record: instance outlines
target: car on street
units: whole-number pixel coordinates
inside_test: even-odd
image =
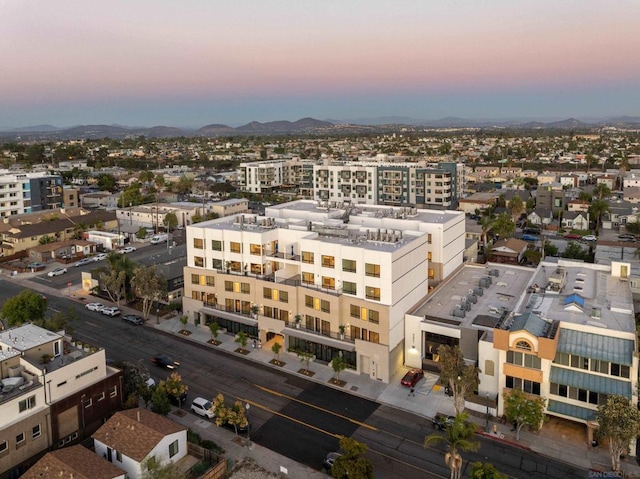
[[[52,277],[64,274],[68,272],[67,268],[56,268],[53,270],[48,272],[47,275],[48,277]]]
[[[420,369],[412,369],[407,372],[401,380],[401,385],[409,387],[415,387],[418,382],[424,377],[424,372]]]
[[[74,266],[74,267],[78,267],[83,266],[92,262],[94,261],[90,258],[83,258],[75,263]]]
[[[331,452],[329,453],[328,453],[323,461],[323,468],[329,472],[330,472],[336,459],[337,459],[342,456],[342,454],[338,452]]]
[[[145,321],[144,320],[143,318],[137,315],[123,315],[121,319],[125,322],[129,323],[133,325],[143,325]]]
[[[211,410],[212,405],[211,401],[201,397],[198,397],[193,400],[190,408],[192,412],[203,417],[210,419],[214,419],[214,414]]]
[[[586,235],[581,238],[585,241],[597,241],[597,237],[594,235]]]
[[[529,234],[523,234],[522,236],[522,240],[527,241],[538,241],[539,239],[539,237],[535,235]]]
[[[564,235],[563,238],[573,240],[577,240],[582,239],[581,235],[570,233]]]
[[[452,424],[455,418],[452,416],[448,416],[441,414],[436,414],[432,421],[433,428],[437,430],[443,431]]]
[[[179,367],[180,363],[175,361],[171,358],[163,354],[158,354],[151,359],[152,362],[158,366],[163,367],[167,369],[175,369]]]
[[[37,262],[32,262],[28,264],[27,263],[27,268],[30,269],[41,269],[46,267],[47,266],[43,263]]]
[[[121,310],[117,307],[104,307],[101,311],[102,314],[109,316],[114,317],[121,314]]]
[[[126,246],[128,247],[125,247],[121,250],[120,251],[125,254],[131,253],[137,250],[135,249],[137,248],[130,246]]]
[[[93,311],[98,312],[102,311],[105,307],[104,305],[100,303],[95,302],[93,303],[89,303],[85,305],[85,308],[89,310],[89,311]]]
[[[93,262],[96,262],[101,261],[107,258],[107,254],[105,253],[99,253],[97,254],[91,258]]]
[[[186,403],[187,399],[187,393],[185,390],[180,396],[176,396],[172,394],[168,393],[167,396],[169,400],[172,405],[180,407]]]

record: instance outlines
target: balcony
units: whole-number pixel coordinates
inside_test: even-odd
[[[335,296],[340,296],[343,294],[342,289],[334,289],[324,288],[313,284],[301,282],[300,275],[296,275],[286,279],[280,279],[275,282],[281,284],[285,284],[291,286],[300,286],[309,289],[321,292]]]
[[[320,338],[330,338],[335,340],[347,342],[355,345],[355,340],[347,335],[342,335],[339,333],[328,331],[330,332],[325,332],[319,331],[312,329],[306,328],[302,322],[297,327],[293,321],[286,321],[285,324],[287,328],[292,329],[314,335]]]

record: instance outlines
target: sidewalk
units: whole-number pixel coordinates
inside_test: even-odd
[[[494,440],[507,442],[517,447],[525,448],[547,457],[593,471],[610,471],[610,460],[607,447],[593,447],[587,444],[586,431],[584,427],[552,418],[539,432],[531,432],[524,428],[520,431],[520,440],[516,442],[516,435],[509,424],[502,424],[493,418],[489,420],[488,432],[485,432],[486,418],[484,414],[472,413],[469,418],[478,425],[479,434]],[[415,390],[416,397],[409,397],[407,388],[400,385],[403,370],[388,385],[365,376],[345,369],[340,378],[348,383],[343,387],[332,386],[329,380],[335,375],[331,367],[312,362],[309,367],[315,374],[307,379],[357,395],[431,419],[438,413],[454,415],[453,402],[437,384],[438,377],[427,373]],[[255,444],[252,451],[235,443],[219,438],[234,460],[238,461],[245,456],[252,457],[258,464],[272,472],[279,472],[281,464],[289,470],[289,477],[327,477],[322,473],[305,467]],[[294,375],[303,376],[298,371],[302,366],[298,357],[284,351],[279,354],[285,366],[276,366],[269,363],[275,357],[271,350],[255,348],[250,341],[246,349],[252,351],[243,358],[284,370]],[[160,320],[160,324],[148,324],[171,334],[178,334],[183,328],[192,333],[187,336],[179,335],[192,341],[205,344],[212,338],[207,327],[189,324],[184,328],[178,317]],[[231,335],[219,334],[220,345],[211,347],[223,350],[231,354],[240,355],[234,351],[239,347]],[[640,467],[633,456],[622,461],[621,467],[627,477],[640,477]],[[199,423],[211,424],[188,415],[184,420]],[[220,428],[213,428],[213,432],[223,432],[227,435],[234,435]]]

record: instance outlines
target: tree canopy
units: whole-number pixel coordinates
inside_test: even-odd
[[[456,415],[453,421],[446,427],[444,436],[439,433],[434,433],[424,438],[423,446],[426,447],[432,444],[445,443],[447,446],[447,452],[445,455],[445,462],[450,469],[450,479],[460,479],[462,472],[462,466],[463,462],[459,451],[476,451],[479,447],[479,443],[474,440],[477,427],[473,422],[468,421],[468,414],[463,412]]]
[[[506,416],[511,422],[515,423],[516,433],[516,440],[519,440],[519,433],[523,426],[527,425],[536,429],[540,428],[544,420],[544,412],[546,403],[546,399],[542,397],[538,397],[534,398],[529,396],[520,389],[514,389],[503,394],[505,411]]]
[[[640,434],[640,412],[636,406],[627,398],[619,395],[610,395],[605,404],[598,406],[598,410],[596,418],[599,425],[598,431],[599,435],[607,438],[609,445],[609,450],[612,468],[616,472],[620,471],[620,457],[630,446],[633,441],[633,447],[635,447],[635,440]]]
[[[374,467],[370,460],[364,457],[368,449],[366,445],[351,438],[343,436],[340,440],[340,448],[342,455],[336,458],[331,470],[331,476],[335,478],[340,478],[373,479],[374,475]]]
[[[18,295],[8,298],[0,311],[2,318],[8,322],[8,326],[17,326],[26,322],[42,320],[47,308],[47,301],[43,296],[30,290],[23,290]]]
[[[479,383],[479,374],[480,370],[473,364],[466,364],[461,349],[457,346],[441,345],[438,349],[438,363],[440,370],[440,379],[443,384],[449,387],[453,395],[454,405],[457,414],[463,413],[465,405],[465,398],[471,395],[476,390]]]
[[[134,269],[131,281],[131,285],[137,296],[143,300],[142,312],[145,319],[148,319],[154,301],[158,301],[167,291],[167,280],[158,270],[155,264],[150,266],[139,266]]]

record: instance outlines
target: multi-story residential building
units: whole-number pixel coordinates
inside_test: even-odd
[[[487,395],[495,401],[495,411],[499,416],[504,413],[503,393],[516,388],[547,399],[546,414],[587,425],[590,441],[598,404],[603,404],[609,394],[620,394],[637,403],[638,364],[633,301],[629,282],[630,264],[613,261],[607,266],[560,260],[556,263],[542,262],[536,270],[514,266],[489,264],[485,267],[466,265],[442,284],[422,303],[406,314],[404,336],[412,338],[413,351],[407,351],[407,365],[438,371],[437,349],[441,344],[459,345],[466,360],[480,368],[479,398]]]
[[[43,172],[39,173],[25,173],[17,174],[4,170],[0,176],[0,217],[33,212],[57,208],[64,206],[62,177]]]
[[[555,213],[564,211],[565,205],[565,193],[563,189],[562,184],[556,182],[552,183],[546,183],[538,187],[536,195],[536,208],[551,211]]]
[[[426,295],[430,276],[446,277],[462,263],[464,248],[464,217],[461,213],[361,205],[348,209],[327,207],[312,201],[302,200],[265,209],[265,216],[239,215],[187,226],[187,265],[184,270],[185,279],[183,305],[184,313],[196,323],[218,322],[223,328],[235,333],[242,331],[261,341],[281,341],[287,350],[306,350],[325,362],[340,354],[347,362],[349,368],[387,383],[404,360],[403,313]]]
[[[106,366],[105,351],[82,344],[77,348],[64,335],[52,332],[31,324],[0,331],[0,367],[2,386],[0,397],[0,477],[16,477],[38,459],[41,454],[51,448],[59,448],[71,443],[78,443],[97,428],[108,417],[122,406],[121,392],[122,372]]]

